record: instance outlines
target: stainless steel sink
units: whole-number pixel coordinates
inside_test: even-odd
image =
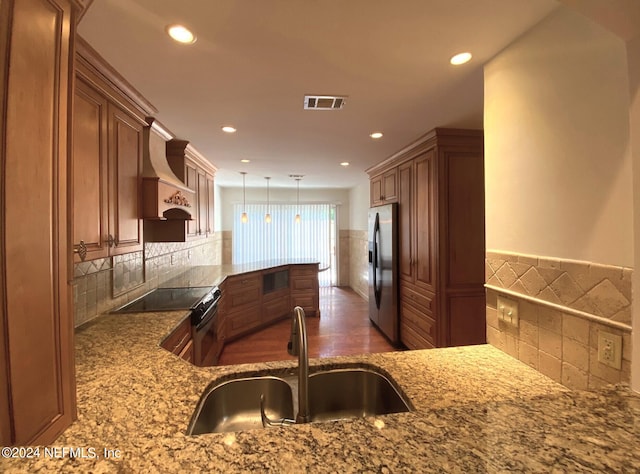
[[[261,395],[264,395],[265,404],[264,409],[269,418],[276,419],[285,418],[292,419],[294,415],[293,402],[291,387],[284,380],[274,377],[263,376],[231,380],[217,385],[204,393],[199,402],[188,428],[187,433],[193,435],[215,432],[227,432],[263,428],[260,409],[261,403]]]
[[[206,433],[238,431],[264,428],[261,413],[261,397],[263,397],[265,415],[271,420],[295,420],[294,409],[297,404],[297,377],[292,376],[285,379],[269,376],[258,376],[231,380],[219,384],[207,390],[201,398],[187,430],[188,434],[194,435]],[[412,411],[411,405],[387,377],[371,369],[355,368],[338,368],[311,374],[309,378],[309,409],[311,422],[317,422]]]
[[[312,374],[309,379],[309,401],[311,421],[326,421],[412,411],[410,405],[389,380],[384,376],[371,370],[359,369],[336,369]]]

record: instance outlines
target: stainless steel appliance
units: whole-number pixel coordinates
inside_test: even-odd
[[[393,203],[369,209],[368,217],[368,228],[369,242],[368,246],[369,276],[369,315],[372,322],[392,343],[397,345],[399,341],[398,285],[397,279],[398,269],[397,252],[398,244],[397,215],[397,204]]]
[[[207,293],[191,310],[190,316],[192,327],[192,335],[194,351],[194,364],[198,366],[206,366],[215,365],[221,352],[222,346],[218,340],[218,322],[216,317],[218,310],[218,304],[222,293],[218,287],[214,287],[211,292]]]

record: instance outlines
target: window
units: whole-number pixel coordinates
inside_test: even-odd
[[[247,204],[244,209],[248,216],[248,222],[242,223],[240,217],[243,211],[243,204],[235,204],[234,209],[233,240],[233,265],[266,260],[297,259],[314,260],[320,262],[320,269],[327,269],[319,273],[320,286],[328,286],[335,284],[336,274],[335,254],[336,212],[335,205],[327,204],[270,204],[269,209],[272,219],[272,223],[266,223],[264,219],[267,209],[266,204]],[[299,212],[302,220],[297,224],[294,217]]]

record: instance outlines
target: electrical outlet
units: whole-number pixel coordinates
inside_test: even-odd
[[[621,336],[601,331],[598,331],[598,361],[604,364],[619,370],[621,369],[622,353],[622,338]]]
[[[519,322],[518,307],[518,301],[502,296],[497,296],[497,305],[498,319],[507,323],[513,325],[517,327]]]

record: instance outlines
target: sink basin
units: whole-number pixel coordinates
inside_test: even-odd
[[[394,386],[389,379],[379,373],[366,369],[335,369],[317,373],[311,375],[309,381],[309,400],[311,421],[326,421],[411,411],[409,404]]]
[[[263,428],[260,409],[261,395],[264,395],[265,413],[270,420],[295,419],[294,415],[297,410],[297,377],[292,376],[285,379],[269,376],[260,376],[235,379],[221,383],[205,391],[198,404],[187,431],[191,435],[215,432],[229,432]],[[412,411],[410,404],[387,377],[371,369],[355,368],[338,368],[311,374],[309,378],[309,406],[311,422],[327,421]]]
[[[274,377],[262,376],[231,380],[217,385],[205,392],[199,402],[188,428],[187,433],[193,435],[215,432],[225,432],[238,431],[258,428],[262,429],[260,406],[260,397],[264,393],[265,401],[265,412],[270,419],[288,418],[294,418],[294,408],[291,387],[284,380]]]

